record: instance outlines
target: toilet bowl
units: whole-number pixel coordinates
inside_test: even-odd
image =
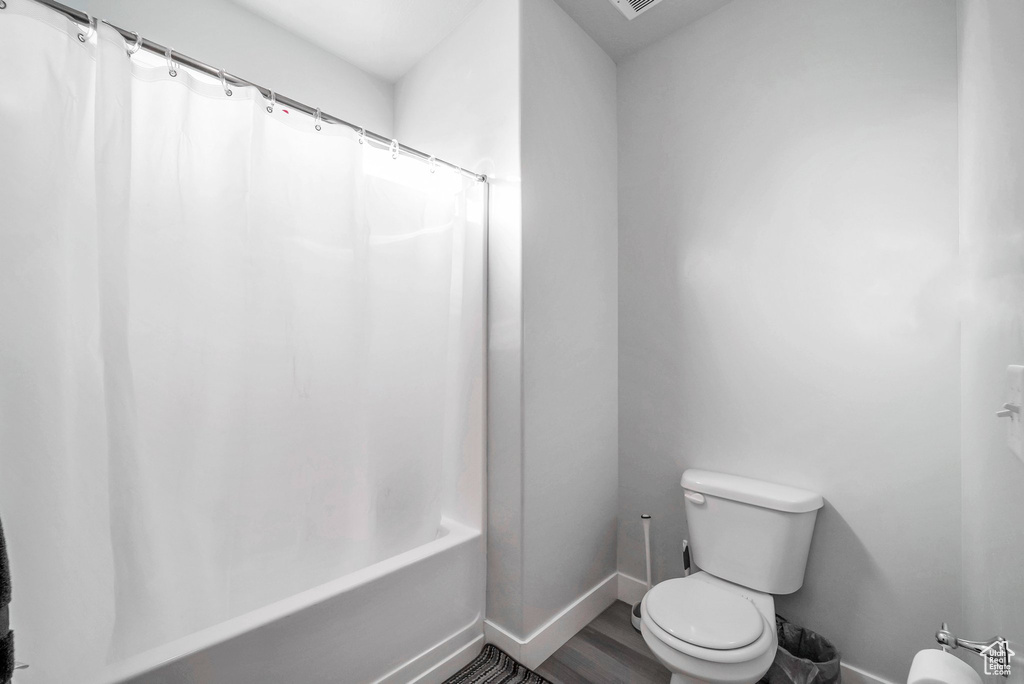
[[[771,595],[755,592],[699,571],[690,577],[669,580],[658,585],[641,602],[641,633],[652,653],[673,673],[672,684],[699,682],[738,684],[754,684],[765,674],[773,661],[777,646],[777,634],[775,626],[774,601]]]
[[[681,481],[693,560],[702,572],[662,582],[649,591],[641,603],[641,634],[654,656],[672,672],[672,683],[754,684],[770,669],[778,647],[773,595],[794,593],[802,585],[815,519],[824,502],[819,493],[712,471],[686,470]]]

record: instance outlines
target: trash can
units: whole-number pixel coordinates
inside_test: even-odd
[[[775,616],[778,635],[778,649],[774,661],[760,683],[773,684],[838,684],[840,680],[840,654],[832,643],[820,635],[808,629],[791,623],[781,616]]]

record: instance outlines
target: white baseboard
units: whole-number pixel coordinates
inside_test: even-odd
[[[514,658],[520,660],[523,642],[496,624],[488,620],[484,620],[484,632],[485,642],[494,645]]]
[[[636,603],[642,600],[647,590],[646,582],[619,572],[617,575],[617,598],[631,606]]]
[[[894,684],[873,674],[844,662],[841,665],[841,679],[843,684]]]
[[[495,645],[532,670],[537,667],[574,635],[616,601],[618,588],[617,579],[619,573],[614,573],[587,592],[525,639],[520,639],[489,620],[484,620],[484,635],[487,642]]]

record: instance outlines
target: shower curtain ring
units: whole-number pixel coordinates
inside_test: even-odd
[[[127,48],[127,52],[130,57],[137,53],[141,49],[142,45],[142,41],[141,37],[139,33],[132,31],[133,35],[135,36],[135,40],[133,44]]]
[[[436,157],[430,156],[427,162],[428,168],[431,174],[436,173],[437,163]]]
[[[226,80],[225,72],[222,68],[219,71],[219,76],[223,90],[228,97],[232,97],[232,90],[228,86]]]
[[[390,144],[389,149],[391,153],[392,159],[397,159],[399,155],[400,150],[400,146],[397,139],[393,139]]]
[[[7,8],[7,4],[4,0],[0,0],[0,10],[2,10]]]
[[[315,114],[315,131],[321,131],[321,110],[317,107]]]
[[[360,145],[364,144],[365,140],[365,129],[360,127],[359,131],[359,135],[357,141]]]
[[[166,53],[166,58],[167,62],[168,72],[171,77],[177,77],[177,66],[173,59],[173,51],[171,48],[167,48]]]
[[[93,35],[96,29],[96,19],[87,13],[86,14],[87,20],[86,31],[85,33],[79,32],[77,37],[80,42],[83,43],[87,42]]]
[[[270,90],[269,104],[266,108],[268,113],[273,113],[274,109],[276,105],[276,95],[274,91]]]

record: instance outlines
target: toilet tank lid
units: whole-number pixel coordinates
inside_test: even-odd
[[[821,495],[810,491],[749,478],[704,470],[688,469],[682,475],[681,486],[687,490],[784,512],[799,513],[808,512],[821,508],[824,503]]]

